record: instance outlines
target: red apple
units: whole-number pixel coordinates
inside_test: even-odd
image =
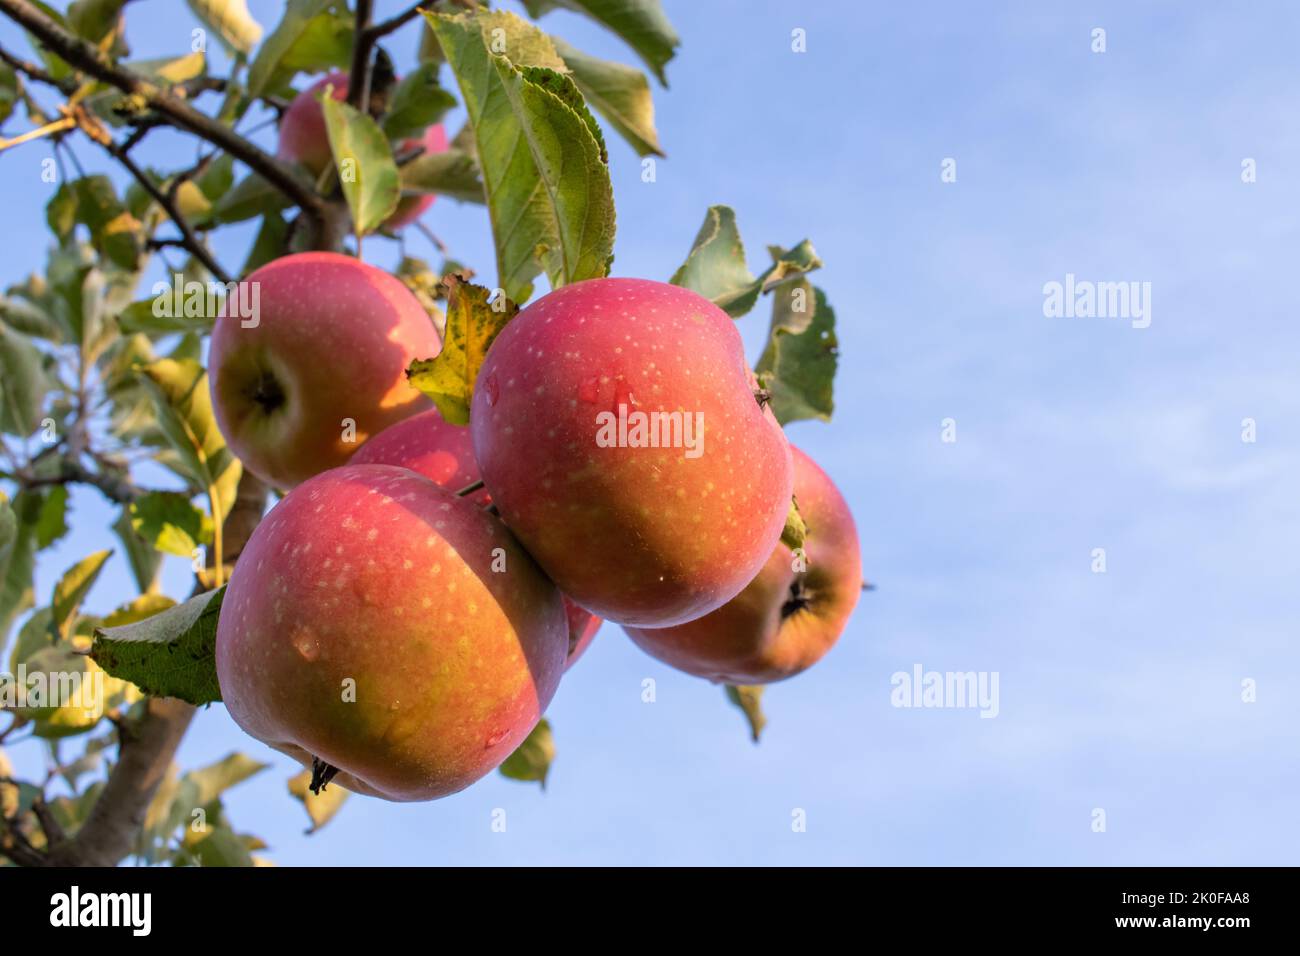
[[[229,446],[251,471],[274,486],[288,488],[323,470],[344,464],[367,437],[404,418],[429,407],[430,402],[406,382],[405,369],[413,359],[435,356],[441,348],[436,330],[419,302],[399,280],[357,259],[333,253],[314,252],[286,256],[261,267],[240,283],[240,310],[229,305],[215,323],[209,358],[210,380],[216,418]]]
[[[336,70],[298,94],[285,112],[280,124],[277,154],[281,159],[300,164],[316,177],[333,161],[324,115],[318,98],[327,87],[332,86],[331,97],[341,102],[348,96],[348,73]],[[394,213],[383,224],[394,231],[414,222],[434,203],[434,194],[413,194],[402,197]],[[444,126],[435,124],[426,129],[421,137],[404,139],[395,146],[395,153],[422,145],[426,153],[439,153],[449,149]]]
[[[495,768],[525,739],[550,701],[564,668],[568,630],[559,593],[497,518],[407,469],[377,465],[348,465],[304,482],[278,503],[254,533],[231,576],[218,623],[216,659],[222,697],[233,719],[248,733],[311,767],[317,760],[338,770],[337,782],[348,789],[397,801],[429,800],[459,791]]]
[[[835,644],[856,604],[863,585],[857,532],[847,504],[829,477],[803,452],[794,447],[795,496],[808,529],[802,563],[786,544],[779,543],[757,576],[738,596],[706,616],[679,626],[661,629],[624,628],[636,644],[651,655],[680,670],[718,682],[747,685],[774,682],[798,674],[819,660]]]
[[[788,444],[771,411],[758,403],[735,323],[714,304],[685,288],[638,279],[595,279],[556,289],[517,314],[494,341],[480,370],[472,401],[470,431],[483,478],[504,520],[564,593],[602,618],[642,627],[672,626],[699,617],[730,600],[757,574],[780,536],[790,503],[792,468]]]
[[[451,425],[444,421],[436,410],[428,410],[391,426],[367,441],[351,459],[353,464],[383,464],[408,468],[455,492],[479,481],[480,477],[467,428]],[[569,653],[567,665],[571,666],[590,644],[603,622],[565,597],[564,601],[569,627]],[[465,497],[480,505],[490,504],[490,498],[485,489]]]

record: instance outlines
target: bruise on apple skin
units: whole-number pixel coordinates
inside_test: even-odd
[[[311,766],[314,759],[340,769],[334,784],[393,800],[427,800],[458,791],[492,770],[525,738],[552,697],[566,661],[568,628],[560,595],[498,520],[412,471],[384,465],[351,465],[314,477],[283,498],[254,533],[230,581],[218,626],[217,668],[226,707],[243,730]]]
[[[760,572],[741,593],[716,611],[694,621],[666,629],[625,628],[632,640],[649,654],[680,670],[717,682],[740,685],[764,684],[792,677],[818,662],[838,640],[863,590],[859,542],[854,522],[846,501],[824,471],[803,452],[794,446],[795,490],[801,513],[807,516],[810,532],[804,543],[802,562],[787,545],[779,542]]]
[[[757,573],[781,533],[793,483],[788,443],[773,415],[758,405],[735,323],[713,304],[684,288],[644,280],[597,279],[566,286],[528,306],[505,327],[487,354],[473,399],[470,428],[480,468],[505,521],[566,594],[595,614],[622,623],[664,627],[705,614],[735,595]],[[638,411],[703,414],[704,442],[700,457],[687,457],[681,447],[599,447],[597,413],[618,411],[620,403]]]

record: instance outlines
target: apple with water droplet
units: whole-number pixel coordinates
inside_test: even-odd
[[[625,627],[628,634],[644,651],[678,669],[718,682],[744,685],[769,683],[796,675],[820,660],[839,638],[857,602],[863,586],[858,536],[847,503],[826,473],[802,451],[792,446],[795,476],[794,493],[808,532],[801,555],[779,542],[759,573],[740,594],[707,616],[673,627],[658,629]]]
[[[279,258],[255,271],[239,284],[238,309],[229,303],[215,322],[209,357],[209,377],[217,423],[229,446],[251,472],[276,487],[288,488],[324,470],[344,464],[368,437],[396,422],[430,407],[430,402],[407,382],[405,370],[413,359],[436,356],[441,347],[437,331],[417,299],[398,279],[353,257],[327,252],[308,252]]]
[[[555,290],[519,312],[493,341],[479,372],[471,404],[470,431],[482,477],[503,519],[562,591],[592,613],[615,622],[645,627],[671,626],[702,616],[734,597],[759,572],[780,536],[789,507],[793,476],[788,442],[770,410],[759,401],[733,320],[714,304],[688,289],[648,280],[613,278],[588,280]]]
[[[386,429],[366,442],[351,459],[353,464],[382,464],[403,467],[424,475],[439,485],[455,492],[479,482],[480,476],[467,428],[448,424],[435,409],[412,416]],[[564,601],[569,627],[569,653],[566,669],[580,657],[595,637],[602,621],[564,596]],[[482,507],[490,504],[490,497],[484,488],[465,496]]]
[[[317,781],[396,801],[428,800],[458,792],[495,768],[527,737],[552,698],[565,665],[569,633],[560,594],[496,517],[410,470],[384,465],[349,465],[306,480],[277,504],[257,528],[235,567],[221,607],[216,640],[216,664],[223,700],[234,721],[246,732],[315,769]]]

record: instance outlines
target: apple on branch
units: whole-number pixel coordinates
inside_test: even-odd
[[[406,419],[386,429],[366,442],[351,459],[352,464],[381,464],[402,467],[419,473],[445,488],[455,492],[481,483],[468,429],[447,423],[436,410],[432,409]],[[603,621],[563,596],[569,631],[567,668],[579,658],[594,639]],[[482,506],[490,504],[490,497],[485,489],[480,488],[464,497]]]
[[[436,354],[442,346],[430,318],[413,294],[396,278],[355,258],[335,253],[310,252],[277,259],[250,274],[237,288],[242,307],[254,301],[256,309],[227,307],[215,322],[209,358],[210,382],[217,423],[228,444],[249,470],[275,487],[288,488],[324,470],[344,464],[366,438],[403,418],[431,407],[429,401],[407,383],[405,369],[413,359]]]
[[[764,684],[795,676],[821,659],[839,638],[857,602],[863,586],[858,536],[846,501],[826,473],[802,451],[792,446],[795,474],[795,499],[808,530],[801,553],[779,542],[760,572],[739,595],[708,615],[682,625],[660,629],[625,627],[626,632],[642,650],[676,668],[714,681],[740,685]]]
[[[348,789],[397,801],[429,800],[457,792],[496,768],[528,736],[552,698],[565,666],[569,632],[560,594],[496,517],[410,470],[384,465],[350,465],[318,475],[289,492],[255,531],[232,574],[218,622],[216,664],[223,702],[241,729],[314,769],[314,789],[334,781]]]
[[[665,627],[698,618],[733,598],[758,573],[780,537],[789,508],[793,477],[789,447],[778,422],[759,399],[733,320],[712,303],[690,290],[647,279],[592,279],[563,287],[534,302],[509,321],[490,346],[475,381],[469,422],[474,450],[485,484],[506,523],[565,594],[599,617],[634,626]]]

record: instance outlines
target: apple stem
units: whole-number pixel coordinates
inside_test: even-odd
[[[484,482],[480,479],[462,488],[455,493],[455,497],[462,497],[476,492],[484,487]]]
[[[338,768],[318,758],[313,756],[312,769],[312,776],[309,788],[313,794],[318,795],[327,788],[328,783],[339,773]]]

